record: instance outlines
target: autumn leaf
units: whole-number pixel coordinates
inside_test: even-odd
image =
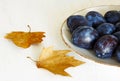
[[[23,48],[27,48],[32,44],[36,44],[42,42],[42,38],[45,37],[44,33],[46,32],[32,32],[28,31],[30,32],[16,31],[12,31],[14,32],[9,33],[4,37],[7,39],[8,39],[12,40],[14,44],[18,46]]]
[[[47,48],[43,48],[43,49],[39,57],[37,62],[36,63],[36,64],[38,68],[42,68],[46,69],[55,74],[59,74],[65,76],[71,76],[66,72],[64,70],[69,67],[74,67],[84,63],[84,62],[74,59],[74,57],[66,55],[67,54],[72,51],[68,50],[53,50],[53,47],[49,47]]]

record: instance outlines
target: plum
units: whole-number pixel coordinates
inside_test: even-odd
[[[109,23],[104,23],[100,25],[95,29],[98,31],[98,32],[100,36],[107,35],[108,35],[112,34],[115,30],[116,28],[113,24]]]
[[[102,15],[103,14],[98,13],[100,12],[94,11],[90,11],[86,14],[86,18],[92,26],[93,27],[95,28],[101,24],[106,22],[106,21]]]
[[[119,45],[116,49],[115,54],[117,58],[118,62],[120,62],[120,47]]]
[[[118,39],[113,35],[106,35],[102,36],[102,37],[98,39],[94,46],[94,50],[96,54],[97,57],[102,58],[110,58],[112,55],[114,50],[117,46],[118,42]]]
[[[120,22],[119,22],[117,24],[116,22],[115,28],[116,26],[116,31],[120,31]]]
[[[87,20],[84,16],[78,15],[73,15],[67,18],[67,25],[70,30],[71,34],[78,26],[90,26],[89,22]]]
[[[74,44],[79,47],[81,48],[90,49],[92,48],[95,41],[99,36],[97,31],[93,28],[88,26],[81,26],[77,28],[77,30],[76,28],[72,34],[72,40],[73,44]]]
[[[120,43],[120,31],[116,32],[113,34],[113,35],[117,37],[118,39],[119,45]]]
[[[116,23],[120,21],[120,13],[116,10],[109,10],[111,11],[107,11],[104,16],[104,17],[108,23],[116,24]]]

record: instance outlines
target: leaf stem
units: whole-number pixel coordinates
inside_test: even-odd
[[[27,25],[28,29],[29,27],[29,32],[31,32],[31,28],[30,25]]]
[[[27,58],[33,61],[33,62],[37,62],[37,61],[28,56]]]

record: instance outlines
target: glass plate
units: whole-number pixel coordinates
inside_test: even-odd
[[[65,20],[62,25],[61,30],[61,35],[64,42],[67,46],[80,55],[86,58],[94,61],[98,63],[110,65],[116,66],[120,66],[120,62],[119,64],[115,59],[101,59],[96,57],[94,52],[92,51],[81,48],[78,47],[73,44],[72,45],[71,39],[71,35],[68,28],[66,24],[66,20]],[[104,13],[110,10],[120,10],[120,5],[105,5],[103,6],[99,6],[88,8],[81,10],[78,11],[72,14],[73,15],[83,15],[84,16],[87,12],[92,11],[97,11],[101,13],[102,15],[106,14]]]

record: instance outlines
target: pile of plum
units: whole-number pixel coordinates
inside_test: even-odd
[[[119,63],[120,61],[120,11],[114,10],[109,10],[111,11],[107,11],[103,16],[100,12],[94,11],[89,11],[89,12],[84,15],[86,16],[78,15],[72,15],[67,18],[67,25],[69,29],[72,36],[72,38],[71,39],[73,44],[81,48],[92,50],[91,49],[95,52],[95,55],[99,58],[105,59],[106,58],[116,57]]]

